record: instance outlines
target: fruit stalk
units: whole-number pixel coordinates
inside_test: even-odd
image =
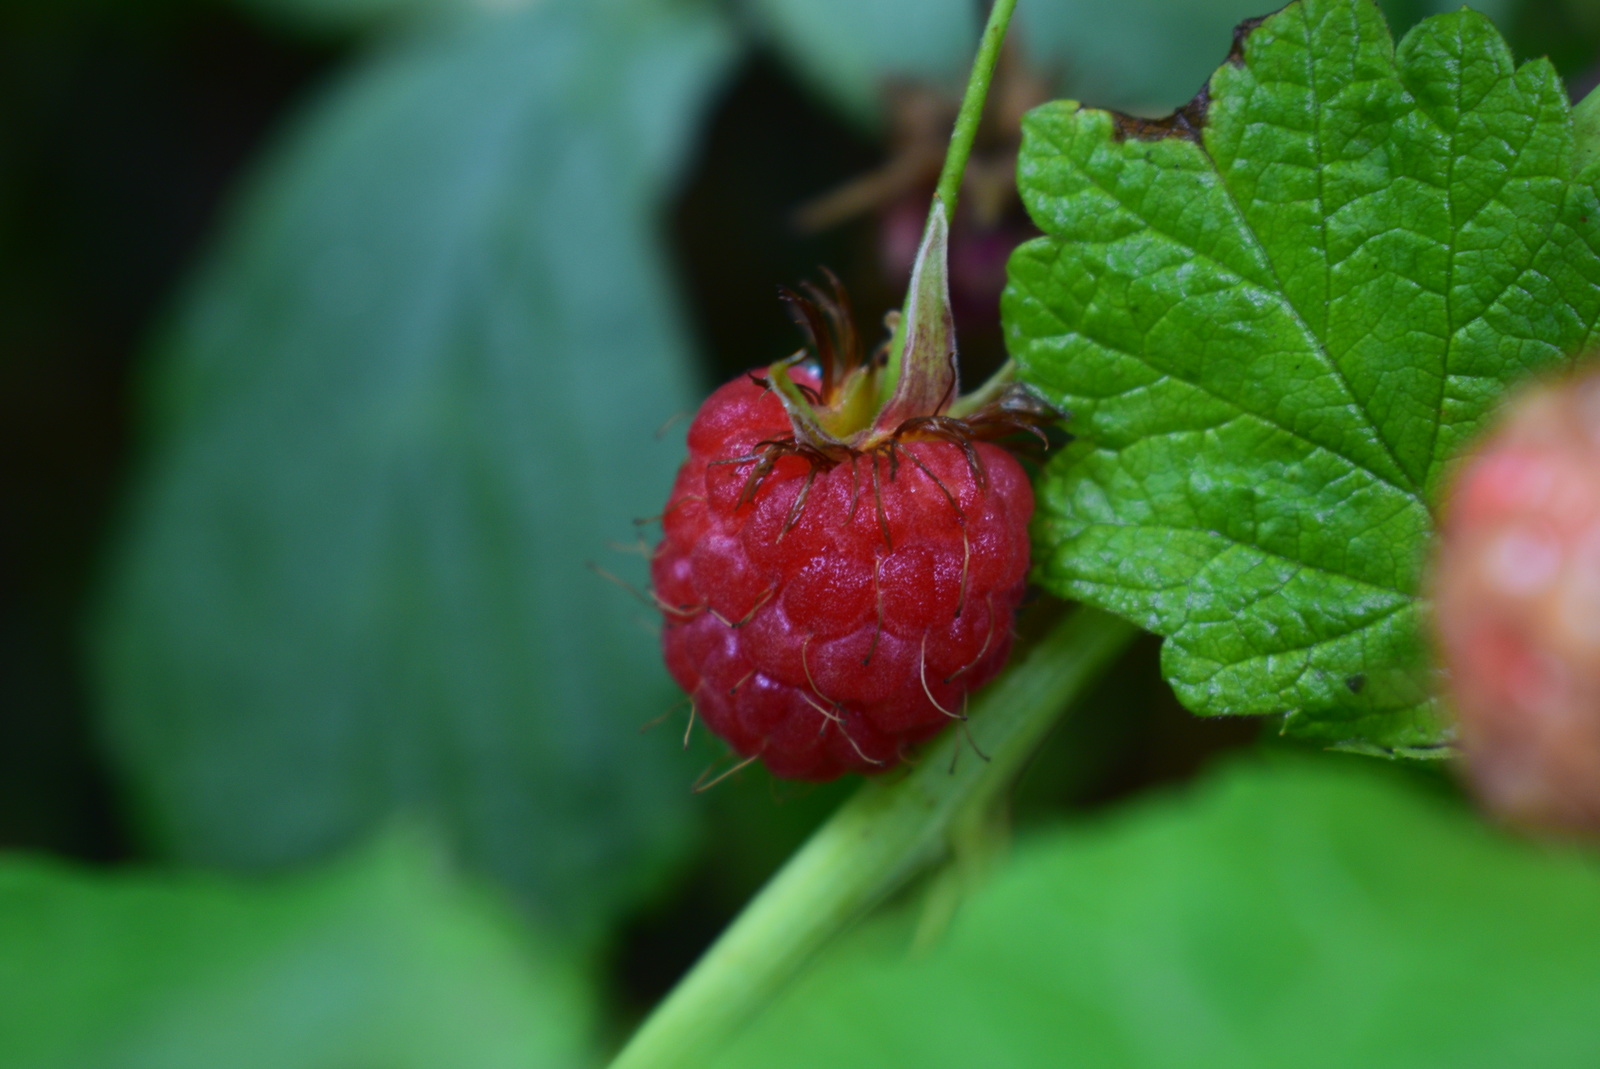
[[[944,205],[952,221],[965,168],[981,121],[989,88],[1005,35],[1017,0],[996,0],[991,9],[957,116],[943,167],[936,186],[936,196]]]
[[[612,1069],[662,1069],[699,1064],[760,1010],[821,946],[914,876],[948,855],[952,834],[994,805],[1070,702],[1084,691],[1138,632],[1132,625],[1092,608],[1074,608],[1015,664],[973,700],[969,739],[962,731],[947,731],[926,748],[917,766],[897,782],[868,781],[806,844],[766,886],[645,1023],[613,1063]],[[989,756],[988,762],[960,751],[970,745]]]
[[[986,23],[955,123],[930,210],[930,218],[942,205],[948,221],[953,224],[962,179],[982,117],[988,92],[1006,33],[1016,5],[1016,0],[995,0]],[[885,396],[892,391],[899,378],[901,356],[909,307],[904,312],[889,345],[889,365],[884,380]]]

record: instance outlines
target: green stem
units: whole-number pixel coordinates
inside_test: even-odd
[[[760,1010],[820,947],[916,874],[948,854],[952,836],[996,803],[1069,702],[1084,690],[1137,633],[1131,625],[1094,609],[1075,608],[972,703],[970,744],[990,757],[987,762],[959,752],[970,743],[963,731],[950,729],[925,751],[918,765],[902,778],[889,782],[869,781],[788,862],[642,1026],[612,1065],[612,1069],[666,1069],[700,1064]]]
[[[981,120],[988,92],[1004,38],[1017,0],[995,0],[985,27],[952,134],[945,161],[936,189],[936,197],[943,202],[952,225],[963,175]]]
[[[955,211],[963,176],[982,117],[988,92],[1004,38],[1017,0],[995,0],[982,35],[954,126],[930,211],[942,201],[950,226],[955,224]],[[883,397],[889,397],[898,381],[908,308],[904,308],[889,345],[887,370],[880,387]]]
[[[962,396],[948,409],[948,414],[956,418],[964,418],[1000,397],[1008,386],[1016,380],[1017,370],[1014,360],[1007,359],[1003,365],[993,373],[987,381],[977,389]]]

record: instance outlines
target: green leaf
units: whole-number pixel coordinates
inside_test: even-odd
[[[587,1041],[594,1013],[578,975],[521,928],[502,904],[455,879],[417,839],[394,837],[319,872],[253,885],[204,876],[98,873],[50,860],[13,857],[0,861],[0,991],[6,992],[0,1020],[0,1063],[8,1069],[320,1069],[372,1066],[387,1069],[509,1069],[514,1066],[560,1067],[593,1064]]]
[[[925,955],[908,953],[914,917],[902,914],[874,924],[837,947],[713,1064],[744,1069],[814,1066],[1071,1066],[1075,1069],[1346,1069],[1350,1067],[1482,1069],[1518,1065],[1580,1069],[1600,1062],[1600,913],[1600,868],[1595,859],[1510,840],[1394,770],[1338,755],[1279,762],[1252,761],[1211,779],[1192,793],[1023,841],[1005,868],[964,902],[941,942]]]
[[[752,7],[763,31],[810,84],[856,120],[872,123],[883,114],[884,90],[895,81],[915,81],[949,89],[953,98],[957,96],[981,26],[977,8],[966,0],[753,0]]]
[[[1583,100],[1575,105],[1572,114],[1576,147],[1576,159],[1580,169],[1587,169],[1596,159],[1600,159],[1600,91],[1591,91]]]
[[[1567,95],[1547,61],[1517,67],[1489,22],[1467,10],[1424,21],[1394,49],[1376,7],[1351,0],[1303,0],[1258,25],[1188,110],[1154,125],[1059,101],[1031,114],[1019,168],[1024,201],[1046,235],[1014,254],[1005,304],[1009,344],[1027,379],[1074,413],[1079,442],[1052,463],[1040,491],[1040,577],[1054,591],[1114,610],[1167,637],[1162,667],[1184,702],[1199,714],[1286,713],[1286,731],[1350,748],[1424,753],[1450,737],[1431,695],[1419,625],[1421,570],[1441,485],[1453,455],[1480,428],[1507,387],[1591,344],[1600,307],[1600,209],[1587,174],[1577,181]]]
[[[156,842],[180,859],[251,870],[297,863],[364,837],[396,812],[423,814],[449,831],[454,847],[576,938],[595,935],[686,846],[691,776],[671,738],[637,732],[675,702],[642,606],[585,568],[590,559],[627,572],[630,558],[610,546],[637,538],[632,520],[660,511],[679,455],[655,430],[691,404],[684,339],[655,242],[656,210],[730,50],[720,22],[696,4],[554,2],[401,48],[364,67],[317,106],[264,170],[183,311],[155,372],[158,434],[99,635],[102,694],[112,751]]]

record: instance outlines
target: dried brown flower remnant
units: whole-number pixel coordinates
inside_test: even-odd
[[[1488,809],[1518,824],[1600,835],[1600,369],[1580,376],[1540,387],[1515,400],[1498,425],[1463,463],[1446,500],[1434,576],[1436,631],[1447,675],[1447,690],[1457,710],[1467,778]]]

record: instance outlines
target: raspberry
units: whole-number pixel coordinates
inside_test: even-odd
[[[1470,783],[1489,809],[1519,824],[1578,831],[1600,832],[1600,473],[1600,371],[1576,381],[1540,387],[1513,403],[1497,429],[1463,462],[1447,497],[1433,579],[1437,635]]]
[[[949,414],[957,383],[944,264],[943,215],[936,210],[913,276],[903,368],[896,374],[885,354],[863,363],[843,291],[787,294],[813,349],[723,385],[703,404],[688,432],[688,451],[662,517],[663,537],[651,560],[655,595],[663,613],[666,664],[704,722],[749,761],[759,757],[776,776],[820,781],[893,767],[918,743],[964,716],[966,695],[1000,670],[1010,649],[1012,620],[1025,586],[1032,491],[1019,462],[986,439],[1038,428],[1060,417],[1019,386],[1010,386],[960,420]]]
[[[979,467],[971,467],[960,444],[934,439],[905,441],[892,455],[869,454],[816,471],[802,456],[782,457],[749,499],[741,496],[751,462],[726,464],[790,430],[787,413],[772,392],[742,376],[719,389],[704,403],[689,432],[689,457],[680,471],[663,519],[665,535],[653,559],[653,579],[664,617],[663,644],[667,666],[705,723],[743,756],[759,755],[777,776],[815,780],[894,766],[909,746],[934,734],[962,714],[964,695],[996,674],[1010,651],[1012,617],[1025,587],[1032,492],[1023,470],[1008,453],[986,442],[974,443]]]

